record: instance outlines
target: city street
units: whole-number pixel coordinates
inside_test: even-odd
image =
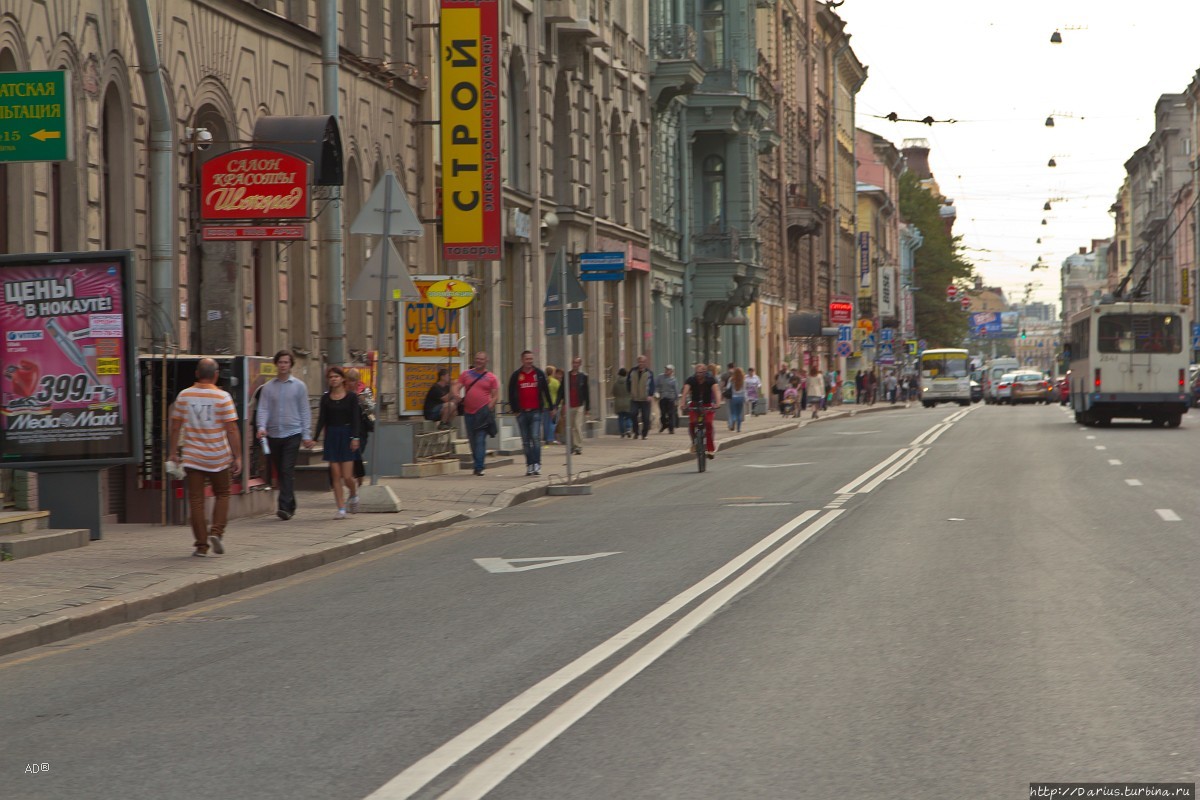
[[[1200,468],[1194,412],[1177,431],[1119,422],[1108,428],[1084,428],[1061,406],[975,406],[848,415],[723,450],[703,475],[688,461],[596,482],[592,496],[537,499],[254,588],[1,658],[0,784],[4,798],[490,798],[939,798],[1027,796],[1030,781],[1196,781],[1200,762],[1199,601],[1194,590],[1200,507],[1191,479]]]

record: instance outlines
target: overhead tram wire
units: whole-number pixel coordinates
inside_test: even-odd
[[[1157,259],[1176,234],[1180,228],[1200,202],[1200,194],[1192,202],[1171,231],[1155,249],[1154,257]],[[1139,253],[1128,271],[1116,288],[1114,296],[1119,299],[1124,299],[1125,290],[1138,266],[1151,248],[1146,248]],[[1131,295],[1131,299],[1136,299],[1143,296],[1152,271],[1147,268],[1138,282]]]

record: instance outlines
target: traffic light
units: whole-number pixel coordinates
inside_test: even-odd
[[[1020,336],[1023,341],[1027,338],[1026,330],[1022,328]]]

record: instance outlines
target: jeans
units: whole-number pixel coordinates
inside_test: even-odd
[[[185,481],[189,507],[189,516],[196,547],[207,552],[209,535],[223,536],[227,521],[230,496],[231,473],[229,468],[218,472],[209,472],[185,467],[186,476]],[[211,483],[214,496],[213,517],[211,529],[207,527],[205,515],[205,482]]]
[[[517,420],[527,466],[532,466],[540,463],[541,453],[541,435],[543,424],[542,418],[544,413],[540,410],[523,410],[517,413]]]
[[[543,443],[550,443],[556,439],[556,432],[557,417],[561,410],[550,409],[552,410],[543,410],[543,430],[542,439]]]
[[[288,437],[280,438],[267,437],[270,450],[270,462],[278,478],[279,493],[278,509],[289,514],[294,514],[297,507],[294,490],[294,475],[298,452],[302,443],[303,435],[299,433]]]
[[[660,414],[660,432],[663,430],[669,430],[673,433],[677,424],[676,417],[676,398],[660,398],[659,402]]]
[[[745,415],[745,398],[735,396],[730,398],[729,403],[728,421],[730,430],[740,431]]]
[[[486,412],[473,414],[469,413],[464,413],[465,426],[468,433],[468,438],[473,458],[473,467],[476,472],[482,472],[484,468],[485,458],[487,450],[487,442],[488,434],[485,426],[478,426],[478,422]]]
[[[631,412],[625,411],[618,411],[617,413],[619,434],[623,436],[629,432],[632,426]]]
[[[642,439],[649,434],[651,423],[651,404],[649,400],[639,401],[634,399],[631,403],[633,426],[633,435],[636,439],[639,435],[639,428]],[[641,423],[639,427],[639,415],[641,419]]]

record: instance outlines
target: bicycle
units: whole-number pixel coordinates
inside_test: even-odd
[[[706,471],[706,467],[709,456],[707,452],[707,416],[715,410],[715,406],[705,405],[699,406],[689,405],[688,409],[690,421],[693,425],[692,440],[697,459],[698,471],[702,473]]]

